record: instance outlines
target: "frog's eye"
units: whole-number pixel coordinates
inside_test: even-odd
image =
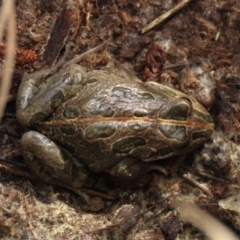
[[[191,99],[190,99],[186,97],[178,97],[180,98],[175,98],[173,104],[167,106],[167,105],[159,111],[159,113],[158,117],[162,119],[169,119],[183,121],[187,121],[189,116],[192,112],[192,108],[193,110]]]

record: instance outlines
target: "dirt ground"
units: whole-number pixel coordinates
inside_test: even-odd
[[[42,0],[16,0],[17,35],[17,52],[15,72],[6,112],[0,127],[1,146],[17,145],[25,129],[15,120],[15,100],[18,87],[23,75],[45,68],[51,68],[63,60],[67,62],[75,57],[102,44],[99,50],[85,56],[80,63],[89,70],[101,68],[111,62],[120,64],[145,81],[156,81],[178,89],[194,97],[208,109],[213,116],[216,127],[215,132],[205,145],[191,153],[184,161],[173,160],[166,164],[172,169],[170,176],[164,176],[156,172],[152,173],[132,188],[120,187],[118,183],[110,185],[102,176],[98,176],[96,185],[102,187],[102,191],[116,198],[112,201],[104,200],[105,208],[96,214],[82,211],[82,199],[77,195],[65,189],[29,179],[3,171],[3,165],[18,167],[25,170],[23,159],[17,155],[12,161],[0,159],[1,170],[0,175],[0,239],[7,239],[161,239],[207,239],[204,234],[190,224],[183,221],[180,215],[173,206],[172,197],[178,195],[187,202],[194,203],[221,221],[240,236],[240,196],[239,192],[240,174],[240,122],[240,97],[239,93],[240,81],[240,2],[236,0],[192,0],[181,9],[161,23],[143,33],[146,25],[174,7],[181,1],[175,0],[140,0],[136,1],[124,0],[67,0],[46,1]]]

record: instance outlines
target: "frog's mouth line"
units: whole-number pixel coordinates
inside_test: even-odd
[[[189,121],[183,121],[168,119],[160,119],[162,118],[153,119],[145,117],[138,118],[136,117],[121,117],[117,118],[109,117],[110,118],[104,117],[106,118],[100,117],[96,117],[94,118],[86,118],[70,119],[56,120],[40,122],[38,124],[43,126],[57,126],[65,124],[70,124],[77,125],[83,123],[88,123],[109,122],[126,122],[147,123],[155,123],[178,126],[185,126],[193,128],[197,128],[214,130],[214,125],[213,123],[209,123]]]

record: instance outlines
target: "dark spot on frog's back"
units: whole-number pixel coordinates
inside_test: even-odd
[[[74,135],[76,130],[76,126],[75,126],[72,124],[65,124],[61,125],[60,129],[63,134],[68,135]]]
[[[80,113],[79,109],[75,107],[68,107],[64,110],[63,114],[64,118],[69,119],[75,119],[75,118],[79,117]]]
[[[148,101],[152,101],[154,100],[154,96],[147,92],[145,93],[140,93],[129,88],[119,87],[114,87],[112,91],[112,93],[111,97],[117,102],[134,103],[140,103]]]
[[[186,127],[184,126],[169,125],[165,124],[159,124],[159,129],[164,136],[169,139],[175,139],[180,142],[184,142],[188,138],[186,130]]]
[[[98,122],[100,123],[95,123],[91,125],[86,129],[85,134],[85,138],[89,140],[95,140],[101,138],[105,138],[110,137],[115,133],[116,129],[116,124],[112,122]]]
[[[114,113],[114,112],[111,107],[110,107],[99,102],[98,102],[91,104],[88,108],[90,113],[95,116],[98,115],[105,117],[111,117]]]
[[[58,91],[51,100],[51,109],[54,110],[62,103],[64,99],[64,95],[63,95],[62,91]]]
[[[178,104],[180,105],[172,106],[167,106],[162,109],[159,113],[159,118],[165,119],[169,119],[185,121],[187,120],[189,112],[189,106],[186,104]]]
[[[143,117],[147,116],[147,114],[146,110],[138,110],[134,111],[134,116],[139,117]]]
[[[137,147],[146,145],[146,140],[144,138],[138,137],[133,137],[135,136],[131,137],[124,138],[114,143],[112,148],[115,153],[128,153],[132,150]]]

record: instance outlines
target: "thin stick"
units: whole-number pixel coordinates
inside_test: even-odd
[[[190,222],[203,232],[212,240],[239,240],[239,238],[229,229],[219,221],[215,218],[192,204],[183,200],[180,199],[182,198],[176,198],[173,203],[174,207],[180,212],[181,218],[185,221]]]
[[[64,64],[63,68],[64,66],[64,68],[72,64],[76,64],[86,57],[89,54],[95,53],[96,52],[108,44],[109,41],[104,41],[104,42],[97,46],[85,52],[80,55],[77,55],[72,59],[65,64]]]
[[[2,40],[2,38],[5,22],[7,22],[7,46],[5,54],[5,62],[2,79],[1,79],[0,100],[0,122],[5,108],[5,104],[7,100],[8,96],[9,89],[11,84],[11,79],[14,68],[15,62],[15,56],[16,50],[15,52],[16,38],[16,31],[15,12],[15,8],[14,4],[12,0],[4,0],[3,3],[1,14],[5,12],[6,13],[7,11],[7,15],[8,19],[3,19],[3,16],[0,20],[1,20],[0,25],[0,43]]]
[[[0,21],[0,39],[2,40],[3,33],[5,28],[5,25],[8,19],[10,10],[12,7],[12,1],[10,0],[11,1],[4,0],[1,8]]]
[[[157,18],[148,24],[144,27],[142,28],[141,32],[142,34],[145,33],[153,28],[164,21],[178,11],[191,1],[192,0],[184,0],[182,1],[170,10],[166,12],[162,15]]]
[[[190,178],[187,174],[183,174],[183,178],[187,180],[195,186],[199,188],[201,190],[206,194],[210,196],[212,196],[212,193],[209,191],[211,190],[209,190],[204,187],[199,183],[193,179]]]

